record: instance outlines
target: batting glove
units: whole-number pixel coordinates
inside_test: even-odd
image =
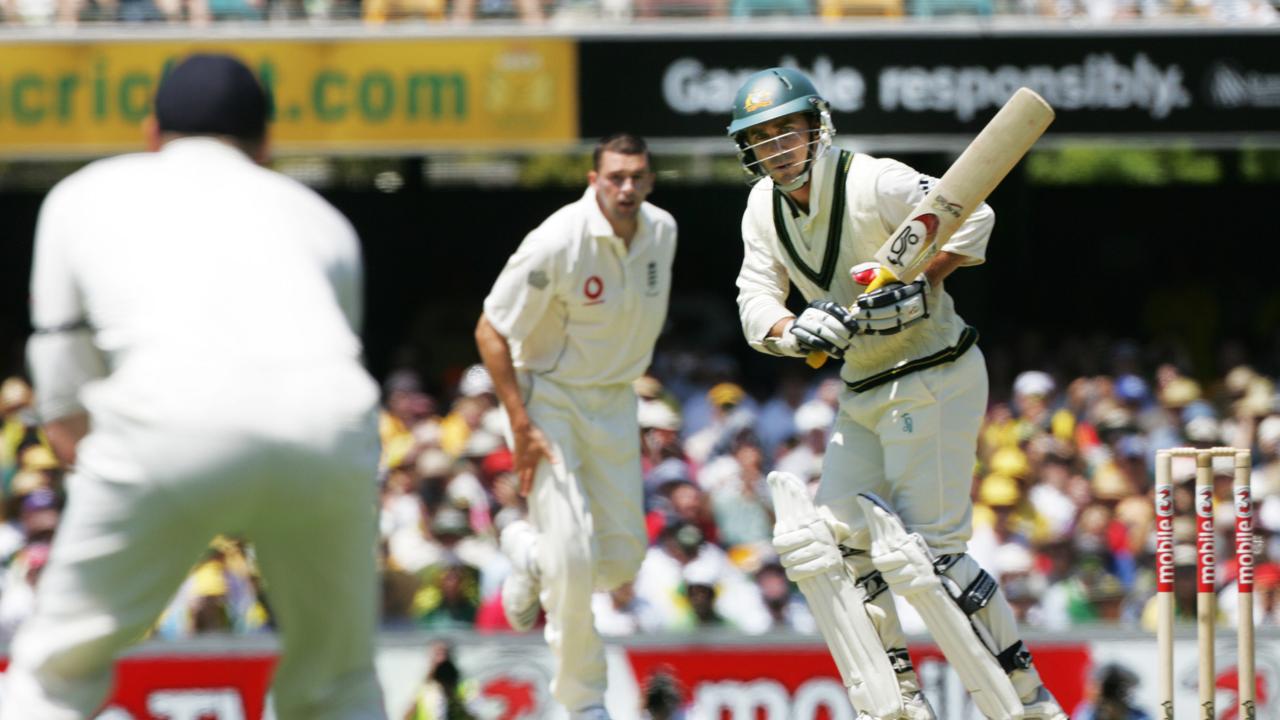
[[[823,352],[840,360],[850,346],[853,336],[859,332],[859,323],[845,307],[832,300],[818,300],[811,303],[790,327],[789,331],[795,336],[798,342],[806,351],[813,350]]]
[[[923,277],[909,284],[890,283],[875,291],[861,295],[857,300],[857,309],[855,317],[863,333],[871,335],[892,335],[928,317],[928,295],[931,289],[928,280]]]

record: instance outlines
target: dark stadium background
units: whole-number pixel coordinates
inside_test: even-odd
[[[1280,193],[1280,180],[1245,182],[1239,173],[1240,151],[1211,152],[1222,171],[1218,183],[1056,185],[1030,182],[1021,165],[990,199],[998,215],[986,266],[957,272],[947,284],[964,318],[979,328],[991,368],[993,389],[1007,387],[1011,369],[1038,363],[1071,375],[1107,370],[1093,365],[1106,356],[1080,350],[1101,346],[1102,339],[1133,338],[1150,357],[1176,357],[1199,376],[1220,373],[1244,351],[1261,371],[1275,375],[1280,366],[1280,285],[1276,281],[1278,235],[1272,210]],[[424,187],[413,169],[418,160],[405,159],[407,184],[392,194],[369,188],[323,192],[356,225],[363,241],[367,269],[366,349],[369,368],[379,377],[398,366],[416,367],[435,386],[477,358],[470,336],[483,297],[502,264],[524,234],[554,209],[577,198],[582,186],[541,188]],[[737,230],[747,191],[745,183],[725,182],[707,185],[660,184],[650,200],[672,212],[681,226],[669,327],[658,349],[689,348],[726,355],[739,361],[743,381],[762,390],[795,364],[756,355],[741,341],[734,304],[734,280],[742,254]],[[0,191],[0,240],[6,249],[0,272],[0,369],[5,375],[21,369],[26,320],[31,238],[42,191]],[[941,175],[951,160],[947,154],[893,154],[923,171]]]

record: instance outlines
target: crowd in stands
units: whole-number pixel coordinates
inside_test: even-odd
[[[1280,21],[1275,0],[0,0],[0,26],[70,26],[79,23],[165,23],[204,26],[214,22],[279,21],[323,22],[360,20],[371,25],[402,21],[467,23],[474,21],[516,21],[531,24],[550,22],[611,22],[673,18],[720,18],[743,19],[761,17],[817,18],[834,22],[858,17],[929,18],[941,16],[1024,17],[1101,22],[1159,18],[1197,18],[1226,23],[1265,24]]]
[[[1274,379],[1241,364],[1210,382],[1199,382],[1168,364],[1151,371],[1057,378],[1039,369],[1017,373],[1010,388],[994,388],[973,468],[974,530],[970,551],[999,581],[1025,627],[1060,631],[1088,622],[1154,628],[1154,454],[1157,448],[1232,446],[1252,449],[1255,526],[1256,624],[1280,625],[1280,406]],[[636,381],[649,547],[635,582],[594,597],[595,620],[602,634],[685,633],[715,628],[753,634],[774,631],[815,632],[805,601],[782,572],[770,545],[773,517],[766,476],[771,469],[787,470],[816,485],[840,387],[838,378],[786,374],[767,397],[753,397],[740,384],[659,359],[660,373]],[[525,514],[491,381],[482,366],[468,367],[440,398],[428,394],[413,371],[395,371],[384,382],[380,516],[384,628],[506,630],[498,590],[509,568],[496,540],[502,527]],[[16,376],[0,388],[0,471],[4,490],[0,528],[0,636],[8,635],[29,610],[64,500],[63,472],[41,436],[31,410],[32,390]],[[153,632],[159,637],[180,638],[206,632],[252,632],[271,627],[270,593],[255,573],[252,546],[240,538],[219,537],[198,563]],[[1173,467],[1175,494],[1176,613],[1186,623],[1195,618],[1193,458],[1177,458]],[[1231,461],[1215,466],[1220,621],[1235,623],[1235,571]],[[923,632],[923,625],[909,607],[899,602],[907,632]]]

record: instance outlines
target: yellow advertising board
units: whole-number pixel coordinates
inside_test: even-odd
[[[576,142],[578,123],[576,54],[572,40],[553,38],[416,39],[365,40],[123,41],[80,43],[21,43],[0,45],[0,156],[85,155],[140,148],[140,124],[150,111],[151,97],[166,66],[195,50],[233,52],[251,66],[274,95],[274,140],[279,150],[333,152],[434,150],[463,147],[511,147]]]

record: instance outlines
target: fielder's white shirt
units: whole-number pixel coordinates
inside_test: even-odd
[[[597,204],[595,189],[589,186],[581,199],[558,210],[525,238],[500,274],[484,303],[484,312],[494,328],[510,342],[514,366],[568,386],[596,386],[629,383],[642,374],[650,364],[653,348],[666,316],[677,237],[677,225],[669,213],[647,202],[640,207],[638,228],[629,249],[613,230]]]
[[[127,155],[95,162],[60,182],[46,198],[37,224],[32,282],[32,318],[35,331],[28,348],[41,415],[49,421],[85,408],[135,416],[156,402],[182,403],[181,395],[214,374],[247,383],[270,382],[271,376],[337,366],[341,377],[368,382],[360,363],[361,347],[357,332],[361,314],[362,266],[356,233],[345,218],[317,194],[289,178],[256,165],[240,151],[212,138],[192,137],[171,141],[159,152]]]
[[[783,220],[791,241],[789,251],[775,228],[772,181],[766,177],[753,187],[742,222],[744,257],[738,280],[738,303],[744,335],[754,349],[769,352],[763,341],[773,324],[794,314],[784,305],[793,282],[807,302],[828,298],[850,307],[864,288],[853,282],[849,271],[858,263],[873,261],[875,252],[928,192],[935,180],[900,162],[856,154],[848,172],[840,243],[827,288],[817,279],[825,265],[839,150],[831,147],[814,165],[808,214],[783,202]],[[846,354],[842,377],[854,382],[915,358],[927,356],[955,343],[964,327],[948,294],[939,286],[928,297],[930,317],[893,336],[858,336]],[[994,212],[984,202],[940,249],[966,257],[966,266],[984,262],[986,246],[994,221]]]

